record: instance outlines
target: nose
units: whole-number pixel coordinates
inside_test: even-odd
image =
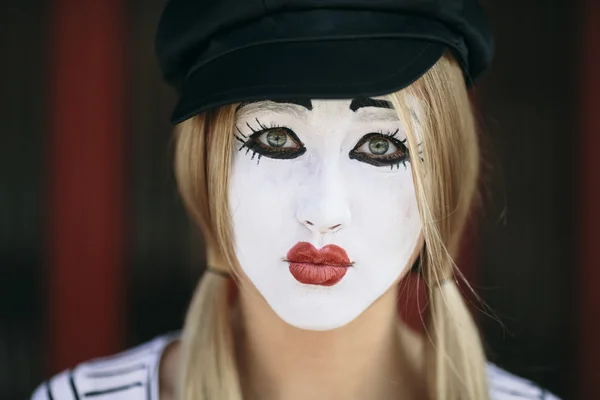
[[[310,231],[317,234],[324,234],[337,231],[346,227],[351,223],[351,215],[349,204],[348,194],[345,188],[343,177],[338,168],[334,166],[328,166],[319,173],[311,176],[310,184],[305,186],[305,191],[300,201],[297,211],[297,219],[302,224]]]

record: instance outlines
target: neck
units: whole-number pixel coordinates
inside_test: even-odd
[[[246,398],[253,399],[365,399],[415,398],[415,369],[408,359],[403,348],[403,327],[399,324],[396,311],[396,292],[394,286],[355,320],[343,327],[328,331],[311,331],[298,329],[285,323],[275,314],[262,297],[248,290],[241,290],[239,300],[241,314],[238,345],[238,353],[241,383]]]

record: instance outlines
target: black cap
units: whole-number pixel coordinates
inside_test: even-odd
[[[156,39],[156,51],[165,80],[179,91],[180,98],[170,121],[177,123],[211,108],[235,102],[268,99],[302,98],[339,99],[381,95],[402,89],[416,80],[437,62],[446,50],[452,50],[462,67],[468,85],[490,65],[493,51],[493,37],[478,0],[170,0],[161,18]]]

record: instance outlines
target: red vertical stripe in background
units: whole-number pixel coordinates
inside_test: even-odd
[[[583,33],[580,86],[581,96],[581,115],[582,127],[578,155],[580,162],[579,178],[580,188],[580,235],[581,241],[579,271],[576,292],[579,296],[580,311],[579,372],[579,399],[600,399],[600,323],[598,319],[600,311],[600,138],[600,2],[596,0],[583,0],[580,19],[582,23]]]
[[[121,350],[123,342],[123,267],[124,147],[124,88],[123,53],[124,33],[122,15],[124,2],[117,0],[56,0],[52,3],[49,47],[47,53],[50,71],[48,103],[49,121],[49,135],[47,159],[48,218],[45,231],[48,272],[48,352],[50,373],[61,370],[85,359]]]

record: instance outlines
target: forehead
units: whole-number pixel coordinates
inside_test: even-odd
[[[371,98],[369,97],[361,97],[352,99],[332,100],[306,99],[262,100],[241,103],[237,108],[237,115],[239,119],[257,113],[283,113],[290,114],[300,117],[312,116],[321,114],[332,115],[336,115],[353,118],[362,119],[368,115],[382,119],[387,119],[398,120],[397,114],[390,100],[385,96]]]

